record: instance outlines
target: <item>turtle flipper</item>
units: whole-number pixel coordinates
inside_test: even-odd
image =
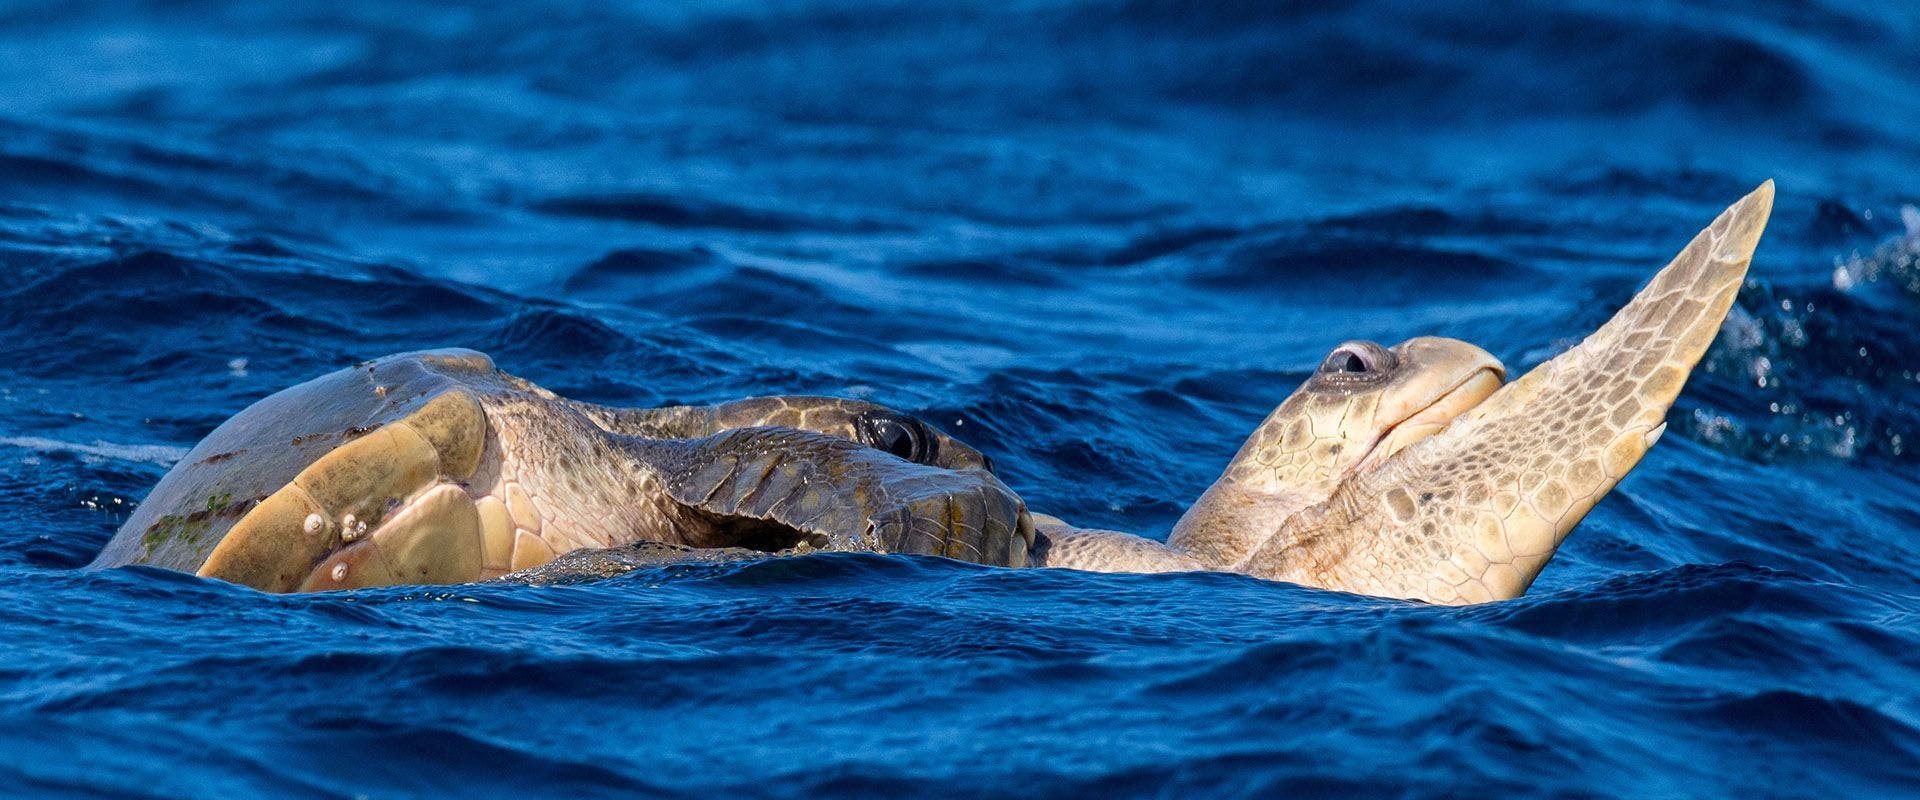
[[[543,586],[583,583],[616,577],[639,569],[692,564],[721,564],[770,558],[779,554],[738,548],[696,548],[657,542],[637,542],[616,547],[582,549],[566,553],[545,564],[512,572],[493,579],[497,582]]]
[[[949,470],[921,465],[831,435],[780,427],[750,427],[690,440],[626,439],[627,445],[637,456],[655,466],[669,495],[698,523],[686,543],[698,547],[743,547],[772,552],[803,544],[819,549],[931,554],[996,565],[1023,566],[1033,542],[1033,525],[1021,500],[984,469]]]
[[[734,429],[757,427],[778,427],[823,433],[889,452],[916,463],[955,470],[991,469],[989,460],[978,451],[913,416],[866,401],[824,396],[789,395],[752,397],[703,406],[672,406],[642,409],[619,408],[572,401],[573,407],[600,427],[615,434],[645,438],[695,439]]]
[[[1743,280],[1772,206],[1771,180],[1725,211],[1607,323],[1576,346],[1501,389],[1440,433],[1410,447],[1392,462],[1343,486],[1317,511],[1303,514],[1254,559],[1255,574],[1363,593],[1454,603],[1517,597],[1526,590],[1570,530],[1639,460],[1665,429],[1664,417],[1691,370],[1710,345]]]

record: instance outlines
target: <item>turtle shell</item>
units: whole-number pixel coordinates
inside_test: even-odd
[[[383,436],[382,431],[402,421],[437,453],[439,473],[461,478],[475,469],[484,437],[484,418],[470,390],[500,385],[501,378],[487,355],[467,350],[437,350],[389,356],[342,369],[286,389],[258,401],[217,427],[162,478],[91,565],[98,568],[142,564],[221,577],[266,588],[294,582],[340,542],[335,519],[300,526],[297,535],[253,523],[276,514],[251,514],[258,508],[289,502],[287,490],[327,456],[349,444]],[[222,546],[236,535],[291,538],[266,551],[282,553],[284,564],[222,563]],[[286,575],[247,575],[262,570]],[[391,447],[375,446],[364,448],[383,452]]]

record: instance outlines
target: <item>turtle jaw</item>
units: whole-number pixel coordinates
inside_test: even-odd
[[[900,495],[893,498],[894,506],[870,519],[870,535],[880,551],[934,555],[985,564],[1019,567],[1028,565],[1036,540],[1034,520],[1022,501],[985,469],[940,470],[912,465],[903,467],[927,473],[925,480],[900,482]]]
[[[1428,390],[1421,393],[1403,393],[1380,407],[1380,419],[1399,421],[1384,425],[1372,448],[1348,470],[1348,476],[1374,470],[1412,445],[1446,430],[1456,418],[1474,409],[1499,389],[1508,369],[1481,348],[1462,341],[1424,337],[1399,345],[1446,351],[1450,364],[1446,370],[1434,370],[1425,382]]]
[[[1326,500],[1340,486],[1379,467],[1408,446],[1431,436],[1495,392],[1506,368],[1484,349],[1463,341],[1439,337],[1417,337],[1388,349],[1369,342],[1349,342],[1336,348],[1329,361],[1256,429],[1224,472],[1183,515],[1168,538],[1171,546],[1220,569],[1240,569],[1248,557],[1286,526],[1292,517]],[[1363,353],[1371,361],[1362,372],[1335,370],[1346,353]]]

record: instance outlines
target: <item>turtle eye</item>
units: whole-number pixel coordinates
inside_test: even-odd
[[[1343,379],[1378,377],[1396,366],[1397,360],[1391,351],[1375,343],[1362,341],[1343,344],[1328,355],[1318,370],[1321,374]]]
[[[901,458],[911,460],[917,448],[914,434],[908,427],[896,421],[888,420],[877,425],[875,447]]]
[[[857,424],[862,442],[868,446],[883,451],[900,458],[922,464],[931,464],[934,458],[934,440],[924,423],[914,418],[902,415],[876,412],[862,415]]]

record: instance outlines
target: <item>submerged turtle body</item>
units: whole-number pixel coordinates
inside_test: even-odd
[[[1033,534],[1023,506],[988,470],[980,454],[906,415],[858,401],[811,397],[759,398],[703,407],[620,409],[573,402],[498,370],[483,353],[447,350],[390,356],[329,374],[269,396],[219,426],[164,477],[94,562],[96,568],[145,563],[277,591],[477,580],[540,565],[565,552],[645,541],[702,548],[853,549],[936,554],[992,563],[1023,563]]]

